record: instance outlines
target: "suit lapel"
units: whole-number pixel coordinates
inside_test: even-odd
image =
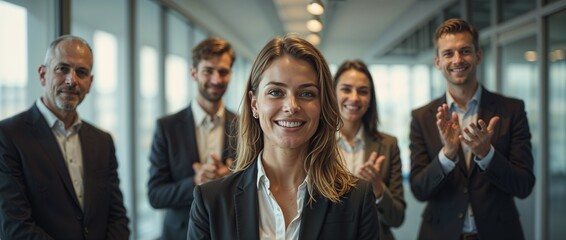
[[[492,103],[495,101],[494,95],[490,92],[483,88],[482,87],[482,92],[479,109],[478,112],[478,120],[481,119],[486,122],[486,125],[488,125],[491,118],[495,116],[497,109],[496,110],[497,104]],[[494,136],[498,136],[499,134],[498,132],[500,128],[499,129],[500,124],[498,124],[494,130]],[[496,138],[492,138],[492,142],[494,139]],[[491,143],[494,144],[494,142]]]
[[[381,152],[383,152],[379,143],[372,138],[368,133],[364,131],[364,135],[363,133],[364,139],[364,145],[365,143],[364,152],[364,162],[366,162],[369,158],[372,152],[375,151],[379,156],[384,153]]]
[[[256,240],[259,238],[259,226],[260,222],[258,217],[259,213],[258,207],[259,205],[258,200],[256,180],[257,176],[257,160],[251,166],[246,169],[239,183],[234,197],[237,235],[237,239]]]
[[[478,112],[478,121],[481,119],[488,125],[492,117],[495,116],[496,108],[497,104],[494,104],[494,95],[481,86],[482,90]],[[475,157],[475,155],[472,155],[472,160],[470,160],[470,177],[474,171],[475,172],[477,165],[473,160]],[[495,129],[494,136],[498,136],[499,127],[499,123]],[[491,139],[491,145],[495,145],[494,141],[495,137]]]
[[[87,215],[94,203],[90,201],[97,199],[93,195],[97,183],[92,171],[88,171],[88,169],[100,169],[93,165],[99,162],[98,158],[97,151],[90,148],[92,146],[96,146],[95,137],[90,130],[90,126],[84,122],[83,122],[81,127],[79,131],[79,135],[81,147],[82,156],[83,172],[83,184],[85,197],[83,199],[84,208],[83,212]]]
[[[176,132],[171,134],[175,140],[170,144],[177,144],[183,148],[187,148],[187,154],[179,156],[180,159],[186,158],[186,160],[181,160],[177,163],[175,171],[182,172],[181,176],[188,176],[194,174],[192,168],[192,164],[196,162],[200,162],[200,157],[196,137],[195,120],[192,112],[191,105],[176,117],[175,122],[175,129],[171,129]]]
[[[303,208],[302,215],[300,230],[299,239],[319,239],[319,234],[325,221],[326,215],[329,205],[329,200],[320,196],[316,197],[316,202],[313,202],[312,205],[308,205],[309,198],[308,193],[305,197],[305,200]]]
[[[67,167],[59,145],[51,129],[47,124],[46,120],[44,119],[36,105],[34,104],[32,108],[29,110],[30,116],[28,122],[31,126],[33,133],[41,146],[43,147],[43,152],[47,153],[45,157],[51,161],[54,167],[58,172],[62,182],[66,189],[69,194],[77,205],[80,206],[73,187],[69,172]]]

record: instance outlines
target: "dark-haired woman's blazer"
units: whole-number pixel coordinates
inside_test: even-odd
[[[395,239],[391,231],[390,227],[400,227],[404,220],[406,205],[404,198],[403,180],[401,168],[400,152],[396,138],[390,135],[384,133],[380,133],[382,139],[375,139],[368,134],[364,134],[365,148],[365,154],[364,159],[368,160],[370,155],[374,150],[379,156],[384,155],[385,159],[382,164],[381,169],[381,174],[382,180],[385,186],[382,198],[377,207],[380,223],[380,240],[390,240]]]

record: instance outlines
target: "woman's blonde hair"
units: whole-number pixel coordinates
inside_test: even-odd
[[[263,74],[275,59],[288,55],[308,62],[314,69],[318,78],[321,113],[319,125],[313,137],[309,140],[307,154],[304,165],[309,180],[308,187],[310,202],[314,201],[316,195],[320,195],[334,202],[338,202],[355,184],[357,180],[345,167],[338,150],[336,142],[336,131],[342,126],[330,71],[322,54],[309,42],[299,37],[291,35],[283,37],[277,37],[269,41],[260,52],[254,62],[247,84],[240,111],[238,133],[237,158],[234,171],[241,171],[248,168],[256,160],[259,153],[264,147],[263,133],[258,120],[252,116],[251,101],[248,95],[250,91],[255,95]]]

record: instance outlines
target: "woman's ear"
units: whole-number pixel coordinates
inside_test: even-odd
[[[257,113],[257,98],[253,93],[251,90],[248,92],[248,96],[250,100],[250,105],[252,112],[252,116],[255,113]]]

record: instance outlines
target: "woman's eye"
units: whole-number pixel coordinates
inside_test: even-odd
[[[268,91],[268,94],[272,96],[281,96],[283,95],[282,91],[278,90],[272,90]]]
[[[306,92],[302,92],[300,95],[301,97],[312,98],[316,96],[315,93],[308,91]]]

